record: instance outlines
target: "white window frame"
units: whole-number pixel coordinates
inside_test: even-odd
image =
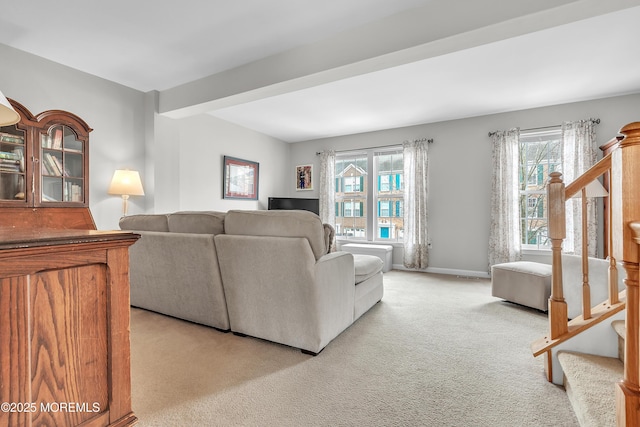
[[[551,140],[561,138],[561,127],[557,126],[542,130],[521,131],[520,136],[521,142],[523,138],[529,139],[538,138],[539,141],[544,139]],[[519,204],[522,196],[526,197],[526,212],[530,212],[529,201],[542,194],[546,194],[546,182],[543,182],[543,189],[532,189],[518,190],[517,200]],[[541,229],[536,239],[536,244],[530,244],[525,242],[521,242],[521,246],[524,251],[550,251],[550,245],[544,245],[540,243],[540,236],[547,235]],[[528,221],[538,221],[543,219],[538,214],[538,209],[526,218],[520,218],[521,227],[525,227]],[[548,156],[545,163],[537,163],[528,159],[524,160],[528,168],[540,164],[545,164],[547,168],[547,176],[550,164]],[[538,184],[537,171],[533,174],[525,178],[527,181],[527,186]],[[557,171],[560,167],[562,160],[562,147],[560,147],[560,157]],[[544,206],[545,212],[548,206]],[[518,157],[522,159],[522,154]],[[522,233],[527,232],[522,229]],[[548,226],[548,216],[547,219],[547,228]]]
[[[361,241],[382,243],[389,244],[402,244],[401,237],[394,239],[386,239],[378,237],[378,229],[377,225],[379,221],[378,212],[378,205],[379,197],[386,198],[389,194],[378,194],[377,181],[378,172],[375,168],[375,156],[379,154],[385,154],[402,153],[402,146],[390,146],[390,147],[355,150],[351,152],[343,152],[336,155],[336,161],[342,157],[347,157],[366,154],[367,160],[367,173],[365,177],[367,190],[365,211],[369,213],[366,218],[366,233],[353,233],[356,234],[362,234],[365,236],[337,236],[337,240],[352,241]],[[396,188],[395,179],[391,179],[389,183],[390,190]],[[402,210],[404,210],[404,199],[394,194],[394,198],[402,202]],[[395,211],[395,201],[391,213]],[[401,183],[404,184],[404,178],[401,176]],[[379,217],[386,220],[392,217]]]

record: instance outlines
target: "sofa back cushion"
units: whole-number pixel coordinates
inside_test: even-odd
[[[271,236],[284,237],[298,237],[307,238],[316,260],[328,252],[325,240],[325,230],[320,217],[311,212],[300,210],[232,210],[227,213],[225,220],[225,234],[232,235]]]
[[[168,231],[172,232],[181,233],[210,234],[216,235],[225,233],[225,213],[213,211],[184,211],[173,213],[168,215]]]
[[[119,224],[121,230],[153,231],[161,232],[165,232],[169,231],[167,215],[163,214],[138,214],[136,215],[125,216],[120,219]]]

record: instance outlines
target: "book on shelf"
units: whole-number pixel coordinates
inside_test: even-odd
[[[57,156],[53,155],[51,155],[52,158],[55,164],[55,168],[58,173],[58,176],[70,176],[68,172],[65,168],[64,169],[60,160]]]
[[[21,171],[17,168],[7,167],[0,165],[0,172],[7,172],[14,173],[18,173]]]
[[[16,160],[20,160],[22,156],[21,153],[11,152],[0,151],[0,159]]]
[[[56,128],[54,131],[53,141],[52,146],[53,149],[62,149],[62,139],[63,135],[62,130],[61,128]]]
[[[10,164],[0,163],[0,171],[7,172],[21,172],[19,164]]]
[[[43,201],[54,202],[59,200],[54,197],[48,195],[44,193],[42,195]]]
[[[0,142],[7,142],[19,144],[24,144],[24,138],[20,136],[2,132],[0,132]]]
[[[76,184],[70,182],[66,182],[64,188],[63,200],[66,201],[78,202],[82,202],[83,197],[82,192],[82,185]]]
[[[42,163],[46,170],[46,175],[58,176],[62,176],[62,168],[57,165],[59,165],[59,161],[56,156],[49,153],[44,153],[44,155]]]
[[[42,161],[41,164],[41,171],[42,175],[51,175],[50,171],[48,169],[47,165],[45,161]]]
[[[41,142],[42,148],[49,149],[53,148],[52,147],[52,139],[51,135],[46,134],[42,134],[44,135],[41,135]]]
[[[1,158],[0,159],[0,164],[7,164],[16,165],[20,165],[20,160],[5,159]]]

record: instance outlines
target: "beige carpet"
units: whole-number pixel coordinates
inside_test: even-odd
[[[319,356],[311,357],[291,348],[249,337],[242,337],[137,309],[132,309],[132,380],[133,408],[142,426],[527,426],[578,426],[564,390],[544,380],[542,359],[533,359],[529,349],[530,343],[546,331],[546,315],[503,302],[490,296],[490,285],[487,280],[458,278],[450,276],[393,271],[385,274],[385,294],[384,299],[327,346]]]

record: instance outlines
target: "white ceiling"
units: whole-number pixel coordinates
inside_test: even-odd
[[[210,111],[212,115],[290,142],[461,118],[624,94],[640,92],[640,57],[637,53],[637,43],[640,39],[640,2],[628,1],[638,6],[417,61]],[[320,2],[293,0],[245,0],[237,2],[222,0],[183,0],[176,2],[150,0],[94,2],[75,0],[30,0],[5,4],[0,15],[0,42],[8,45],[144,92],[168,89],[285,51],[322,40],[351,29],[386,18],[400,12],[449,0],[327,0]]]
[[[640,55],[630,53],[636,51],[640,37],[640,7],[638,7],[544,30],[331,83],[218,110],[212,115],[287,141],[298,141],[456,119],[640,92]]]

